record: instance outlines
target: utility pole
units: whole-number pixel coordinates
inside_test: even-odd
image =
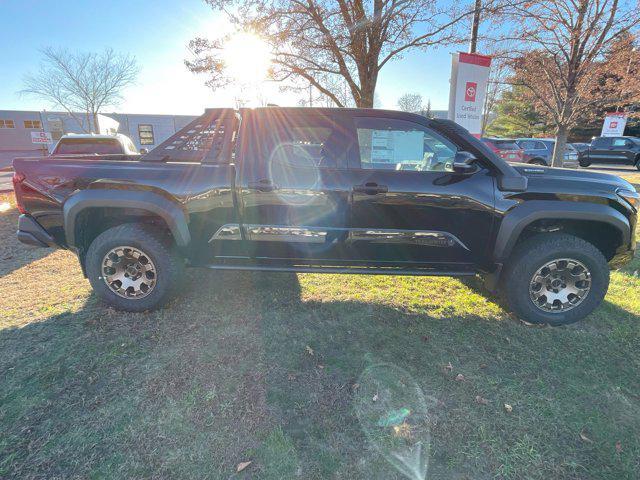
[[[309,107],[313,107],[312,90],[312,85],[310,82],[309,87]]]
[[[478,32],[480,20],[480,13],[482,5],[480,0],[475,0],[475,5],[472,23],[471,35],[469,47],[469,53],[476,53],[477,49]]]

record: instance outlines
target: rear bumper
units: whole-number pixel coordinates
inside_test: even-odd
[[[25,244],[40,247],[51,247],[56,246],[53,237],[31,216],[23,213],[19,218],[17,236],[19,241]]]

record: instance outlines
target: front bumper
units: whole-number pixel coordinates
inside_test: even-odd
[[[19,218],[17,236],[19,241],[25,244],[40,247],[51,247],[55,245],[54,239],[34,218],[27,214],[22,214]]]

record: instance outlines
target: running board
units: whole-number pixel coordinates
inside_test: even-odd
[[[305,265],[279,266],[273,266],[256,264],[252,265],[214,264],[209,264],[206,268],[217,270],[265,271],[270,272],[322,273],[343,274],[396,275],[419,276],[474,276],[477,272],[469,270],[446,271],[424,268],[415,268],[411,269],[396,267],[354,267],[332,266],[309,266]]]

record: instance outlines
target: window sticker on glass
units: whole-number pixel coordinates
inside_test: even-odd
[[[395,128],[395,122],[391,121],[388,128],[357,128],[360,155],[361,169],[386,169],[412,171],[451,171],[456,147],[427,129],[404,122]],[[379,120],[381,124],[387,121]]]

